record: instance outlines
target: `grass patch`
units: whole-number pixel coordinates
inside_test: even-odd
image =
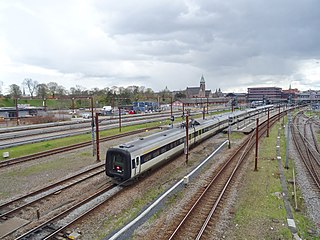
[[[117,214],[117,218],[112,217],[108,217],[108,218],[104,223],[102,227],[103,231],[100,233],[98,238],[96,239],[102,239],[107,235],[114,231],[115,230],[120,228],[126,224],[128,222],[132,220],[139,214],[141,210],[151,202],[152,202],[164,191],[163,187],[159,187],[157,188],[153,188],[146,191],[141,197],[136,199],[130,204],[130,208],[124,209],[120,212]],[[112,226],[112,229],[109,228],[109,226]]]
[[[76,143],[86,142],[91,140],[91,133],[74,136],[64,138],[29,144],[3,149],[0,152],[0,161],[5,159],[3,157],[3,152],[9,152],[10,158],[14,158],[27,155],[45,151],[56,148],[72,145]],[[145,124],[134,125],[130,126],[125,126],[121,128],[121,133],[123,133],[132,131],[149,127],[155,127],[170,123],[167,121],[163,121],[161,122],[153,122]],[[119,134],[119,130],[117,127],[113,129],[105,130],[100,132],[100,137],[105,137]]]
[[[6,159],[2,157],[4,152],[9,152],[10,158],[15,158],[36,153],[49,150],[56,148],[72,145],[76,143],[86,142],[91,140],[91,133],[88,133],[80,135],[74,136],[58,139],[41,142],[19,146],[3,149],[0,152],[0,161]],[[151,122],[137,125],[125,126],[121,127],[121,133],[123,133],[145,128],[162,126],[164,125],[168,125],[172,122],[169,120],[163,120],[161,121]],[[109,130],[99,131],[100,137],[104,137],[111,136],[119,134],[119,128],[114,128]],[[177,117],[174,123],[178,123],[184,120],[180,117]],[[192,118],[197,118],[202,115],[196,115]]]
[[[248,172],[246,177],[244,186],[240,194],[240,200],[237,205],[234,220],[233,219],[235,227],[233,233],[236,239],[273,239],[272,236],[277,236],[277,239],[291,239],[291,234],[286,225],[286,212],[285,212],[283,200],[278,198],[276,193],[282,192],[279,178],[278,163],[276,159],[276,150],[275,141],[277,138],[279,124],[277,124],[270,132],[270,137],[265,139],[260,143],[259,147],[258,172],[253,172],[254,164],[252,159],[252,167]]]
[[[4,173],[4,177],[18,178],[31,176],[45,173],[45,172],[57,170],[61,169],[61,165],[62,166],[66,165],[67,160],[65,159],[58,159],[60,160],[52,161],[30,166],[17,170]]]
[[[280,124],[278,123],[271,129],[269,138],[263,139],[259,145],[258,171],[249,170],[246,177],[244,186],[240,194],[240,198],[237,204],[233,223],[235,227],[232,228],[232,235],[237,239],[292,239],[291,233],[287,227],[286,216],[283,199],[277,197],[277,194],[282,192],[280,181],[280,174],[278,168],[278,160],[276,160],[276,141]],[[312,224],[305,214],[305,210],[300,190],[297,194],[299,212],[293,210],[294,218],[296,222],[300,237],[304,239],[317,239],[308,235],[308,229],[313,228]],[[286,146],[285,129],[280,129],[280,152],[283,166],[285,166]],[[290,158],[288,162],[289,169],[285,171],[286,179],[293,179],[292,170],[294,166],[293,162]],[[293,185],[287,184],[289,193],[293,191]],[[294,198],[290,198],[291,206],[295,207]],[[254,164],[252,159],[252,169]]]

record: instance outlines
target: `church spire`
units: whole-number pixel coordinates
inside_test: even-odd
[[[200,81],[200,83],[205,83],[205,78],[204,80],[203,73]]]

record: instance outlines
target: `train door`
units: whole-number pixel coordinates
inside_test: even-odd
[[[140,156],[138,156],[137,158],[136,156],[136,161],[135,162],[136,166],[135,171],[135,175],[139,174],[141,170],[141,165]]]

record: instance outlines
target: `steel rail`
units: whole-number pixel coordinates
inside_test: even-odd
[[[71,145],[63,147],[61,147],[50,150],[37,153],[8,160],[0,161],[0,168],[6,167],[24,162],[29,161],[40,158],[45,157],[64,152],[69,151],[80,148],[85,147],[92,145],[92,141],[88,141],[80,143]],[[100,138],[100,142],[103,142],[112,140],[127,136],[129,136],[133,134],[137,134],[143,132],[159,128],[157,127],[152,127],[150,128],[146,128],[138,130],[128,132],[106,137]]]
[[[319,190],[320,188],[320,182],[309,163],[310,163],[310,159],[306,158],[304,153],[307,153],[307,157],[309,153],[307,146],[305,144],[304,138],[302,134],[299,130],[298,128],[299,124],[297,123],[298,124],[293,125],[291,129],[292,133],[293,140],[300,157],[308,171],[310,175],[310,176],[316,185]],[[298,116],[295,116],[294,121],[297,121],[298,123],[297,117]],[[304,148],[306,149],[302,149],[302,146],[306,147]],[[300,137],[300,142],[298,137],[298,136]],[[302,143],[302,144],[300,143],[301,141]]]
[[[45,229],[51,231],[46,237],[47,239],[54,232],[58,230],[59,232],[62,228],[55,229],[52,225],[53,222],[60,219],[65,216],[69,213],[94,199],[98,197],[104,193],[114,188],[114,184],[111,184],[100,190],[94,194],[83,200],[78,203],[70,208],[66,210],[46,221],[42,223],[36,227],[23,234],[16,238],[16,240],[25,239],[33,239],[36,233]],[[44,239],[46,238],[42,238],[40,239]]]
[[[105,165],[101,164],[100,166],[80,173],[75,176],[73,176],[60,182],[60,184],[56,183],[41,189],[42,191],[37,190],[38,194],[39,194],[43,192],[47,192],[47,193],[33,200],[23,204],[8,211],[1,214],[0,213],[0,218],[7,217],[12,214],[26,207],[52,195],[56,193],[57,192],[67,189],[88,179],[98,175],[102,173],[106,170],[103,169],[93,173],[90,175],[77,181],[74,181],[75,178],[81,176],[97,169]],[[34,192],[19,198],[18,200],[16,199],[0,206],[2,208],[3,205],[7,206],[18,202],[29,197],[36,195]],[[64,184],[69,181],[71,181],[71,183],[70,183],[55,190],[56,191],[49,192],[50,189],[54,190],[53,189],[58,186]]]
[[[235,174],[242,162],[254,145],[256,141],[251,141],[255,131],[250,135],[249,135],[241,145],[232,155],[225,163],[223,166],[213,178],[203,191],[184,217],[171,235],[168,239],[173,239],[181,228],[183,224],[185,224],[187,218],[189,218],[194,210],[196,208],[200,201],[208,191],[213,184],[215,183],[217,179],[224,171],[228,166],[230,162],[234,161],[235,157],[242,152],[242,153],[235,166],[232,172],[228,178],[220,193],[208,214],[197,235],[195,239],[200,239],[209,223],[212,216],[216,210],[229,185],[234,177]],[[264,127],[265,129],[259,133],[259,138],[266,133],[266,128],[267,120],[259,125],[259,129],[260,128]],[[271,126],[277,121],[278,117],[276,114],[275,116],[271,117]]]

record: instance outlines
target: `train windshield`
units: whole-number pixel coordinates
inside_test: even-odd
[[[107,151],[106,158],[106,173],[108,176],[115,177],[119,177],[123,180],[130,178],[131,174],[131,157],[129,152],[125,150],[116,148],[111,148]]]
[[[124,170],[124,155],[116,152],[115,152],[109,157],[111,157],[111,161],[113,168],[114,171],[118,173],[122,173]]]

